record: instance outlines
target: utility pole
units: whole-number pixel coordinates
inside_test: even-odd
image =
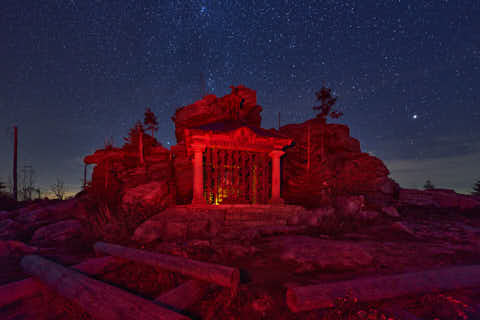
[[[18,201],[17,192],[18,194],[17,183],[17,160],[18,160],[17,156],[18,148],[18,127],[14,125],[14,146],[13,165],[13,196],[16,201]]]

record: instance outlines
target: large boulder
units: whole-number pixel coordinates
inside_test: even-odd
[[[138,211],[153,213],[162,211],[168,204],[169,206],[171,200],[169,196],[169,184],[164,181],[159,182],[152,182],[135,187],[127,190],[123,196],[121,206],[124,211],[134,214]]]
[[[335,200],[335,206],[337,210],[341,215],[346,216],[356,216],[365,206],[365,200],[364,196],[340,196],[342,197],[337,197]]]
[[[280,258],[286,261],[308,266],[309,267],[305,269],[336,270],[342,271],[345,270],[355,270],[358,268],[369,266],[373,263],[373,257],[366,246],[360,244],[347,241],[326,240],[304,236],[285,236],[283,237],[277,237],[272,239],[270,245],[280,250]]]
[[[397,195],[399,187],[393,180],[388,177],[389,171],[381,160],[369,154],[361,152],[359,141],[351,137],[348,126],[337,124],[325,124],[321,119],[315,118],[300,124],[290,124],[280,128],[280,133],[291,138],[295,141],[295,145],[287,150],[283,162],[285,168],[284,173],[284,187],[282,191],[283,198],[288,202],[301,204],[307,207],[317,207],[329,204],[334,195],[363,195],[369,204],[380,208],[393,203]]]
[[[175,132],[178,144],[184,141],[184,131],[189,128],[196,127],[219,121],[232,120],[240,120],[250,125],[259,127],[261,122],[261,118],[260,114],[262,110],[261,106],[257,105],[256,92],[242,85],[231,87],[232,92],[218,99],[215,95],[208,95],[201,99],[190,105],[179,108],[172,119],[175,124]]]
[[[11,219],[2,219],[4,220],[0,220],[0,239],[3,240],[9,240],[18,239],[22,237],[23,231],[22,225],[18,223]]]
[[[62,242],[70,242],[73,240],[81,240],[87,238],[88,232],[84,226],[80,221],[73,219],[63,221],[59,222],[42,227],[36,230],[32,238],[32,242],[45,244],[46,243],[50,244]]]
[[[1,241],[0,239],[0,257],[16,256],[21,255],[36,253],[38,250],[38,248],[26,245],[25,243],[18,241],[8,240],[10,241]]]
[[[134,241],[142,243],[147,243],[163,238],[164,230],[166,222],[161,213],[152,217],[143,223],[135,229],[132,239]]]
[[[70,200],[60,201],[46,206],[33,208],[29,207],[23,208],[18,210],[18,214],[14,220],[22,224],[23,228],[27,230],[32,231],[42,226],[53,223],[70,218],[74,216],[76,205],[77,207],[76,199],[72,199]]]

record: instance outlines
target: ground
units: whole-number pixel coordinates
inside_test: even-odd
[[[286,304],[285,296],[287,287],[434,269],[457,265],[480,265],[480,214],[473,212],[465,213],[436,209],[403,208],[399,209],[401,219],[388,223],[384,221],[355,223],[349,222],[325,229],[325,225],[276,228],[251,228],[240,233],[222,234],[213,239],[195,239],[171,241],[156,241],[142,245],[131,240],[125,241],[123,245],[195,259],[239,268],[241,272],[241,283],[236,293],[228,289],[212,288],[203,299],[188,309],[187,314],[199,319],[320,319],[411,319],[415,316],[422,319],[480,319],[480,290],[474,288],[415,296],[367,304],[355,301],[355,297],[343,297],[335,309],[291,313]],[[97,278],[149,298],[153,298],[185,281],[183,277],[135,263],[129,263],[120,268],[104,273]],[[1,319],[26,319],[38,318],[55,319],[89,318],[81,309],[45,289],[43,296],[0,308]],[[89,245],[71,247],[55,242],[45,246],[33,247],[36,253],[65,265],[74,264],[96,255],[92,249],[93,239]],[[0,257],[2,267],[0,285],[28,277],[19,268],[20,252],[29,248],[14,249],[10,243],[10,253]],[[47,311],[39,314],[39,306]],[[34,317],[31,310],[38,310]]]

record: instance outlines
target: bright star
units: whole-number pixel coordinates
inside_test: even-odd
[[[419,118],[418,117],[418,115],[417,114],[413,114],[412,118],[415,119]]]

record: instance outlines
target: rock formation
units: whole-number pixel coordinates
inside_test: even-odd
[[[397,196],[399,187],[393,180],[388,177],[389,171],[381,160],[361,151],[359,141],[351,137],[347,126],[339,124],[324,124],[321,119],[315,118],[300,124],[290,124],[280,128],[280,133],[292,138],[295,142],[293,147],[287,149],[283,161],[283,198],[290,203],[295,203],[310,207],[317,207],[328,203],[337,196],[350,195],[364,195],[369,204],[381,207],[391,203]]]

